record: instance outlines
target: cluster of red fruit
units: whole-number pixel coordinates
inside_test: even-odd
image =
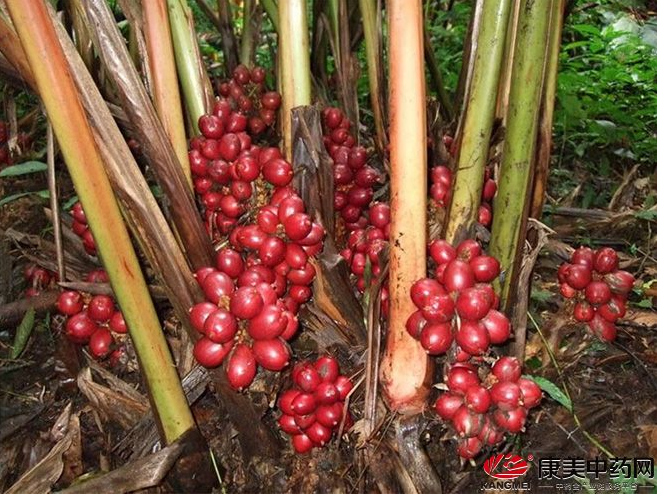
[[[486,446],[492,447],[503,441],[505,432],[514,434],[523,431],[529,409],[537,407],[542,397],[541,389],[532,381],[521,377],[521,365],[515,357],[501,357],[495,363],[483,382],[480,379],[477,367],[470,363],[456,363],[451,366],[446,377],[447,392],[441,395],[435,402],[435,409],[441,418],[450,422],[458,437],[457,452],[463,459],[472,459]]]
[[[431,177],[430,196],[440,208],[447,208],[451,197],[452,179],[452,173],[450,169],[442,164],[431,168],[430,173]],[[478,222],[488,228],[492,222],[492,201],[497,190],[497,185],[494,179],[490,178],[490,168],[486,168],[484,182],[484,186],[482,192],[481,203],[478,212]]]
[[[601,248],[595,251],[587,247],[580,247],[573,252],[570,262],[562,264],[558,271],[558,280],[560,284],[560,291],[563,296],[569,299],[577,297],[578,301],[574,304],[573,313],[574,317],[577,321],[586,322],[591,333],[604,341],[612,341],[616,338],[617,332],[615,322],[625,315],[627,297],[634,284],[634,277],[629,272],[618,270],[619,260],[618,256],[614,249],[607,247]]]
[[[78,201],[73,206],[70,212],[73,218],[72,229],[75,234],[81,238],[85,250],[90,256],[95,256],[97,252],[94,238],[89,228],[86,216],[82,207],[82,204]]]
[[[322,115],[325,133],[324,138],[324,146],[334,162],[334,182],[335,186],[334,201],[334,207],[344,221],[348,232],[358,229],[363,229],[369,224],[364,214],[372,200],[374,195],[373,187],[380,181],[380,172],[366,164],[368,157],[366,149],[361,146],[357,146],[355,138],[350,134],[351,122],[339,108],[329,107],[323,110]]]
[[[127,333],[128,329],[122,314],[111,296],[105,295],[86,296],[79,292],[69,290],[61,293],[57,302],[58,311],[68,317],[65,324],[66,337],[74,343],[89,346],[89,351],[95,358],[102,359],[109,356],[116,357],[122,353],[121,348],[116,348],[113,333],[122,335]],[[86,281],[99,281],[97,275],[91,275]],[[104,277],[99,279],[104,282]]]
[[[277,403],[282,414],[278,421],[280,428],[286,433],[291,435],[292,445],[296,453],[305,453],[313,448],[326,445],[338,429],[344,415],[344,424],[347,429],[351,426],[351,419],[348,411],[345,412],[345,399],[353,387],[349,378],[339,374],[339,364],[335,358],[328,356],[321,356],[314,363],[301,362],[293,367],[292,376],[294,386],[281,394]]]
[[[424,278],[415,282],[411,288],[411,297],[418,310],[407,319],[406,328],[410,335],[419,340],[425,350],[432,355],[444,354],[451,349],[453,341],[457,343],[456,356],[458,361],[466,361],[473,355],[477,356],[486,353],[491,344],[503,344],[510,336],[510,324],[508,318],[498,310],[499,300],[490,283],[500,274],[500,263],[493,257],[483,254],[481,247],[475,240],[469,239],[460,243],[456,249],[444,240],[434,240],[429,245],[430,255],[437,265],[435,278]]]
[[[217,367],[229,356],[226,371],[230,384],[236,389],[243,389],[251,384],[259,365],[268,370],[279,371],[289,364],[290,352],[287,341],[293,337],[298,327],[297,313],[300,305],[312,297],[311,285],[316,272],[309,258],[321,250],[324,230],[305,213],[303,201],[291,188],[278,188],[269,203],[259,210],[256,223],[236,227],[231,233],[229,239],[233,248],[225,247],[217,253],[216,268],[202,268],[195,274],[208,301],[195,305],[190,312],[191,321],[195,328],[204,335],[196,344],[194,354],[200,364],[207,367]]]
[[[251,135],[256,136],[275,124],[276,114],[281,104],[281,95],[275,91],[267,91],[265,81],[266,73],[264,68],[255,66],[251,71],[245,65],[238,65],[233,72],[232,79],[219,83],[216,90],[230,104],[230,108],[235,110],[231,115],[227,115],[225,123],[228,132],[241,132],[234,129],[243,127],[242,131],[247,129]]]
[[[375,283],[381,272],[380,257],[381,251],[387,244],[389,238],[390,220],[390,209],[387,203],[380,202],[374,202],[367,213],[368,225],[364,228],[358,227],[351,231],[347,239],[347,247],[341,250],[340,254],[347,262],[351,271],[357,278],[356,287],[362,294],[366,288],[366,268],[369,262],[371,273],[371,283]],[[387,284],[381,288],[381,312],[385,318],[388,314],[389,304]]]
[[[30,297],[37,296],[40,292],[48,287],[52,282],[57,280],[57,274],[41,267],[35,264],[28,264],[24,270],[24,276],[27,283],[27,287],[25,291],[25,296],[29,298]]]

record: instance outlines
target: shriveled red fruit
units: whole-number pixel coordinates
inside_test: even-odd
[[[88,305],[87,311],[90,318],[98,322],[104,322],[110,319],[115,311],[115,307],[113,299],[109,296],[105,295],[96,295],[91,300]]]
[[[594,317],[595,313],[595,308],[586,301],[580,301],[575,304],[573,311],[573,315],[576,320],[580,322],[588,322]]]
[[[479,454],[481,450],[483,445],[481,440],[477,437],[471,437],[463,439],[459,439],[457,446],[457,452],[460,457],[467,460],[475,458]]]
[[[632,290],[635,280],[633,275],[627,271],[617,270],[604,276],[604,280],[609,286],[611,290],[614,294],[626,295]]]
[[[445,288],[450,292],[457,291],[461,291],[474,285],[475,281],[474,273],[469,264],[463,260],[457,259],[449,263],[446,267],[443,276]]]
[[[411,286],[410,295],[413,302],[419,309],[423,308],[428,302],[431,297],[446,293],[445,292],[441,285],[434,279],[428,278],[424,278],[417,281]]]
[[[128,332],[128,329],[122,313],[119,311],[115,311],[113,315],[110,319],[108,325],[110,330],[120,334],[124,334]]]
[[[625,316],[626,311],[626,307],[625,302],[623,298],[617,295],[612,295],[611,300],[607,303],[600,306],[597,311],[599,315],[603,317],[606,320],[613,323]]]
[[[492,373],[499,381],[506,382],[517,382],[520,377],[521,377],[522,369],[521,365],[517,358],[508,356],[503,356],[496,361],[492,368]]]
[[[280,371],[288,365],[290,360],[290,351],[288,345],[280,338],[269,340],[255,340],[252,346],[253,353],[258,364],[267,370],[276,371]]]
[[[314,446],[313,441],[305,434],[298,434],[292,436],[292,445],[296,453],[303,454],[309,452]]]
[[[210,314],[204,322],[203,332],[211,341],[218,343],[225,343],[233,339],[237,331],[237,321],[232,313],[222,308],[218,308]]]
[[[205,301],[194,305],[190,310],[190,318],[191,322],[195,329],[199,332],[204,332],[204,325],[209,315],[216,311],[218,307],[210,302]]]
[[[492,301],[489,298],[487,292],[479,288],[473,287],[471,288],[466,288],[459,293],[456,302],[456,309],[462,319],[477,321],[486,316],[491,308]]]
[[[92,355],[96,358],[104,358],[110,353],[113,342],[113,338],[108,328],[104,327],[99,327],[91,336],[89,340],[89,349]]]
[[[475,257],[470,261],[470,265],[474,273],[475,279],[479,282],[490,282],[498,276],[500,272],[500,264],[494,257],[486,255],[480,255]]]
[[[541,390],[537,384],[533,381],[529,379],[519,378],[517,382],[522,394],[524,408],[529,409],[533,408],[539,405],[542,398],[542,394]]]
[[[565,281],[568,285],[577,290],[581,290],[587,287],[591,283],[592,277],[592,271],[590,267],[586,265],[574,264],[569,267],[565,277]]]
[[[470,387],[466,392],[465,399],[465,405],[473,412],[482,414],[487,412],[490,406],[491,402],[490,394],[486,388],[480,385]]]
[[[439,396],[434,404],[434,408],[440,417],[445,420],[451,420],[456,412],[464,403],[463,397],[449,393],[444,393]]]
[[[447,241],[440,239],[431,241],[429,245],[429,252],[432,259],[438,264],[446,264],[450,262],[456,258],[456,251]]]
[[[462,395],[466,394],[467,390],[471,387],[479,384],[479,379],[477,373],[465,367],[455,367],[453,366],[448,373],[446,381],[446,384],[451,392]]]
[[[617,335],[617,330],[615,324],[603,318],[600,314],[596,313],[594,317],[588,324],[590,331],[601,340],[609,342],[615,340]]]
[[[76,291],[63,291],[59,296],[57,302],[57,307],[60,312],[66,315],[70,316],[78,313],[82,311],[84,307],[84,302],[80,293]]]
[[[453,341],[452,327],[451,323],[438,323],[436,324],[430,323],[425,325],[420,334],[420,343],[427,352],[432,355],[439,355],[445,353],[450,347]]]
[[[213,368],[218,367],[222,363],[233,347],[233,341],[224,344],[216,343],[205,337],[203,337],[196,342],[193,351],[194,357],[199,364],[207,368]]]
[[[485,328],[488,333],[491,344],[502,344],[510,338],[511,330],[509,319],[502,313],[492,308],[485,317],[481,321],[481,323]]]
[[[329,405],[322,405],[318,406],[315,412],[317,422],[329,428],[333,428],[339,425],[342,418],[342,414],[343,404],[340,402],[336,402]]]
[[[226,367],[226,374],[230,384],[234,389],[239,390],[249,386],[254,379],[257,369],[255,357],[251,349],[246,345],[241,343],[236,345],[235,349],[230,357]]]
[[[296,423],[293,416],[284,414],[278,419],[278,424],[282,431],[288,434],[299,434],[302,432]]]
[[[218,271],[213,271],[206,276],[200,284],[208,300],[215,304],[219,303],[222,297],[232,295],[235,289],[232,279],[225,273]]]
[[[605,247],[596,251],[594,255],[594,267],[596,271],[602,274],[606,274],[614,271],[618,269],[619,259],[615,250],[609,247]]]
[[[490,338],[486,329],[481,323],[472,321],[462,321],[460,328],[456,331],[455,339],[458,345],[469,354],[474,355],[480,355],[486,352],[490,344]]]
[[[315,361],[314,367],[322,379],[323,382],[327,382],[334,383],[337,378],[339,374],[339,365],[337,361],[334,357],[330,356],[321,356]]]
[[[502,432],[498,429],[490,417],[487,417],[485,421],[484,426],[481,431],[477,437],[485,444],[489,446],[494,446],[498,444],[503,440],[504,436]]]
[[[460,437],[468,437],[477,436],[481,430],[484,424],[484,417],[483,415],[471,412],[466,406],[461,406],[455,413],[451,420],[454,428]]]
[[[566,298],[571,299],[569,298],[573,298],[577,293],[577,290],[576,290],[566,283],[565,282],[561,284],[560,285],[560,294]]]
[[[283,309],[277,305],[272,304],[270,305],[265,305],[259,313],[249,321],[247,331],[252,338],[258,340],[264,340],[273,339],[279,336],[285,328],[287,324],[287,319],[283,313]]]
[[[340,400],[344,401],[353,388],[353,384],[349,378],[345,376],[339,376],[335,381],[335,386],[338,391]]]
[[[611,290],[608,284],[602,281],[593,281],[586,287],[585,292],[585,297],[588,302],[594,305],[601,305],[606,303],[610,300],[612,295]]]
[[[300,388],[307,392],[311,392],[315,391],[322,381],[322,378],[316,368],[307,362],[296,366],[293,372],[293,379]]]
[[[511,433],[518,433],[523,430],[527,415],[527,409],[520,407],[509,411],[505,411],[500,409],[494,411],[493,416],[495,423],[504,430]]]
[[[513,410],[521,405],[522,397],[521,390],[515,382],[505,381],[500,381],[493,385],[490,390],[491,401],[500,409],[506,411]]]

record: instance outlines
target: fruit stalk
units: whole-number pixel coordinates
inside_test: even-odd
[[[149,54],[148,60],[152,79],[152,95],[158,115],[173,147],[190,186],[192,185],[191,172],[187,152],[187,142],[176,68],[176,63],[172,41],[172,37],[167,10],[166,0],[151,0],[142,3],[146,47]]]
[[[504,39],[509,16],[511,0],[494,0],[484,2],[474,52],[472,75],[460,144],[456,165],[455,178],[445,233],[445,240],[454,245],[469,237],[478,217],[478,211],[482,190],[494,117],[496,96],[500,72],[500,65],[504,49]]]
[[[527,217],[529,212],[530,191],[540,105],[549,29],[551,0],[537,0],[532,2],[524,0],[521,6],[509,99],[506,137],[503,150],[498,191],[494,203],[494,210],[505,215],[494,215],[489,253],[499,260],[505,276],[503,283],[496,282],[496,289],[499,293],[503,308],[507,308],[513,300],[512,289],[516,282],[526,234]]]
[[[169,14],[169,20],[176,64],[187,112],[195,134],[199,134],[198,120],[201,116],[210,112],[214,98],[212,87],[201,57],[195,34],[193,17],[185,0],[166,0]]]
[[[280,22],[279,51],[281,74],[281,88],[282,98],[281,121],[285,155],[289,161],[292,157],[292,126],[291,111],[294,107],[311,104],[311,87],[307,12],[305,0],[280,0],[278,6],[278,14]]]
[[[425,276],[426,258],[426,126],[422,7],[421,0],[391,0],[388,5],[390,33],[390,92],[391,184],[390,273],[389,279],[390,305],[390,320],[385,352],[381,367],[381,379],[386,399],[391,409],[409,414],[421,411],[424,407],[432,376],[430,362],[420,344],[405,331],[405,323],[415,308],[410,297],[410,288],[415,281]]]
[[[246,66],[250,69],[254,67],[255,48],[256,22],[256,5],[255,0],[244,0],[242,12],[243,26],[242,34],[240,42],[240,63]]]
[[[383,74],[383,57],[381,36],[382,28],[381,12],[377,0],[359,0],[359,6],[362,16],[367,63],[368,78],[370,97],[376,132],[376,145],[379,153],[383,153],[387,143],[384,102],[385,88]]]
[[[530,217],[540,219],[542,213],[545,197],[551,152],[552,140],[552,129],[558,70],[558,63],[561,44],[561,37],[565,4],[565,0],[553,0],[551,15],[548,51],[548,57],[546,63],[543,94],[541,104],[541,112],[539,120],[539,130],[537,156],[534,177]]]
[[[219,24],[218,28],[221,35],[221,40],[224,57],[224,63],[227,76],[232,74],[238,63],[238,49],[237,42],[233,28],[233,18],[229,0],[217,0],[217,9]]]
[[[108,275],[129,327],[145,378],[149,387],[151,401],[165,442],[170,443],[194,427],[194,421],[178,378],[137,258],[114,197],[89,125],[52,23],[42,1],[24,2],[20,0],[7,0],[7,5],[59,143],[77,192],[86,208],[86,214]]]

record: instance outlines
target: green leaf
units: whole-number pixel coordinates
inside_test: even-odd
[[[78,195],[74,195],[62,205],[62,209],[66,211],[70,210],[73,206],[73,205],[79,201]]]
[[[31,307],[25,314],[17,329],[10,355],[10,359],[17,359],[22,353],[34,327],[35,319],[35,310]]]
[[[49,190],[40,190],[42,191],[26,192],[18,193],[6,196],[0,200],[0,207],[5,205],[22,197],[30,195],[36,195],[44,199],[48,199],[50,195]]]
[[[0,177],[8,177],[19,176],[33,173],[38,172],[42,172],[47,170],[47,164],[39,161],[28,161],[23,163],[10,166],[1,171],[0,172]]]
[[[525,375],[524,377],[533,381],[545,392],[553,399],[566,408],[569,412],[573,411],[572,401],[568,397],[561,389],[548,379],[539,376]]]

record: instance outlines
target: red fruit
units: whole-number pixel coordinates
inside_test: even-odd
[[[560,284],[560,291],[561,295],[568,299],[572,298],[577,294],[577,290],[576,290],[564,282],[564,283]]]
[[[307,363],[301,363],[293,371],[292,375],[295,382],[301,389],[307,392],[314,392],[322,382],[322,378],[317,370],[311,365]]]
[[[279,427],[285,432],[293,435],[302,433],[301,429],[299,428],[294,419],[294,416],[290,415],[283,414],[278,420]]]
[[[424,317],[422,311],[418,310],[411,314],[406,323],[406,329],[409,334],[416,339],[419,339],[420,334],[427,322]]]
[[[80,202],[76,202],[73,206],[71,210],[71,214],[75,220],[83,224],[88,224],[88,222],[81,203]]]
[[[287,318],[283,314],[283,310],[278,305],[267,305],[262,308],[262,311],[250,320],[247,329],[249,334],[253,339],[260,340],[267,340],[277,338],[287,326]]]
[[[596,251],[594,255],[594,267],[596,271],[602,274],[606,274],[618,270],[619,259],[615,250],[609,247],[605,247]]]
[[[318,406],[315,412],[317,422],[331,429],[339,425],[342,418],[343,403],[339,402],[328,405],[322,405]]]
[[[527,415],[527,409],[520,407],[509,411],[496,410],[493,415],[495,423],[502,429],[511,433],[518,433],[523,430]]]
[[[500,263],[493,257],[485,255],[481,255],[473,258],[470,262],[470,267],[472,268],[475,278],[479,282],[483,282],[485,283],[490,282],[498,276],[500,272]]]
[[[614,294],[626,295],[632,290],[635,280],[633,275],[626,271],[618,270],[604,276],[604,280],[609,286]]]
[[[488,333],[491,343],[497,345],[502,344],[510,338],[510,323],[508,318],[502,313],[496,310],[491,309],[481,322]]]
[[[314,392],[314,397],[318,404],[323,404],[325,405],[334,403],[339,400],[339,393],[337,389],[333,383],[327,382],[322,382],[316,389]]]
[[[356,206],[362,208],[366,208],[372,200],[373,196],[373,190],[370,188],[365,188],[358,186],[354,186],[349,190],[347,194],[348,198],[348,203]]]
[[[521,376],[522,368],[520,363],[516,357],[503,356],[496,361],[492,368],[492,373],[499,381],[506,382],[517,382]]]
[[[199,364],[207,368],[214,368],[219,366],[224,360],[232,348],[234,342],[223,343],[225,344],[215,343],[206,337],[202,337],[194,346],[193,353],[196,360]]]
[[[566,277],[570,269],[571,265],[572,264],[564,263],[560,265],[560,266],[557,273],[558,282],[561,284],[566,282]]]
[[[573,311],[573,315],[576,320],[582,322],[588,322],[594,317],[595,313],[595,308],[585,301],[580,301],[575,304]]]
[[[63,291],[59,296],[57,302],[57,307],[60,312],[66,315],[70,316],[78,313],[82,311],[84,307],[84,302],[80,293],[76,291]]]
[[[463,350],[472,355],[480,355],[486,352],[490,344],[490,339],[486,328],[478,322],[468,321],[462,321],[460,327],[456,333],[455,339],[457,343]]]
[[[255,358],[251,348],[241,343],[236,346],[234,351],[229,359],[226,369],[226,374],[230,384],[234,389],[239,390],[249,386],[255,376],[257,369]]]
[[[222,155],[221,150],[220,141],[213,139],[204,139],[200,144],[200,149],[201,153],[206,159],[213,160],[219,159]]]
[[[251,224],[240,227],[237,236],[238,243],[244,247],[257,251],[267,238],[268,237],[260,228],[257,224]]]
[[[95,295],[89,303],[87,311],[90,318],[98,322],[104,322],[109,320],[112,316],[115,310],[114,300],[110,296],[104,295]]]
[[[204,332],[204,325],[208,317],[219,308],[217,306],[209,302],[205,301],[194,305],[190,310],[190,319],[193,326],[196,330],[202,333]]]
[[[287,237],[294,241],[301,240],[310,234],[312,227],[312,221],[309,215],[299,212],[289,216],[282,221]]]
[[[487,412],[490,406],[491,402],[490,394],[486,388],[478,384],[477,386],[473,386],[468,389],[465,396],[465,405],[473,412],[482,414]]]
[[[218,308],[208,316],[204,322],[203,331],[207,338],[217,343],[225,343],[233,339],[237,331],[237,322],[234,316],[229,312],[222,308]]]
[[[521,390],[515,382],[505,381],[500,381],[493,385],[490,390],[491,401],[501,410],[508,411],[515,409],[521,405],[522,395]]]
[[[267,236],[261,244],[258,250],[259,257],[264,265],[272,267],[280,263],[285,259],[286,251],[286,245],[283,240],[276,236]]]
[[[380,229],[384,229],[390,222],[390,208],[387,204],[380,202],[374,202],[370,207],[369,211],[369,215],[370,223],[374,226]]]
[[[216,261],[218,269],[230,277],[235,278],[239,276],[244,270],[244,263],[239,252],[230,248],[222,248],[217,254]]]
[[[252,346],[253,353],[258,364],[267,370],[276,371],[280,371],[288,365],[290,360],[290,350],[287,344],[281,338],[269,340],[255,340]]]
[[[233,294],[235,289],[232,279],[224,273],[219,271],[214,271],[207,275],[200,284],[207,299],[213,303],[218,304],[223,296],[229,296]]]
[[[248,121],[247,117],[243,114],[239,112],[233,112],[229,117],[226,126],[226,132],[231,133],[237,134],[239,139],[241,137],[242,133],[246,130]],[[248,146],[244,146],[244,142],[240,139],[242,150],[248,149],[250,145]]]
[[[85,224],[81,223],[74,219],[72,222],[72,229],[75,234],[81,237],[82,237],[87,230],[88,228],[87,224]]]
[[[124,334],[128,332],[128,329],[122,313],[120,311],[116,311],[113,315],[109,321],[108,325],[110,330],[120,334]]]
[[[585,292],[585,297],[588,302],[594,305],[601,305],[606,303],[610,300],[612,295],[611,290],[608,284],[604,282],[600,281],[593,281],[586,287]]]
[[[113,338],[110,331],[105,327],[99,327],[91,336],[89,340],[89,349],[92,355],[96,358],[105,358],[110,353],[113,342]]]
[[[207,193],[211,189],[213,185],[212,179],[203,177],[198,177],[194,179],[194,190],[200,195]]]
[[[264,93],[261,98],[261,102],[263,107],[270,110],[277,111],[281,104],[281,96],[278,92],[274,91],[269,91],[271,92]]]
[[[206,138],[218,139],[222,137],[224,131],[224,127],[223,123],[221,119],[215,115],[204,115],[199,118],[198,125],[201,132]]]
[[[340,109],[333,107],[328,107],[322,111],[322,116],[326,125],[331,129],[338,128],[344,117]]]
[[[291,216],[295,214],[302,213],[305,211],[303,200],[296,194],[292,194],[281,200],[278,209],[278,217],[280,222],[283,223]]]
[[[481,247],[477,241],[473,239],[466,239],[459,244],[456,248],[457,257],[464,261],[469,262],[475,257],[479,256],[483,253]]]
[[[220,201],[220,208],[222,213],[228,217],[235,219],[239,217],[244,211],[244,207],[233,195],[229,194],[222,197]]]
[[[478,223],[486,227],[490,226],[492,222],[492,211],[490,206],[486,203],[482,203],[478,209],[478,217],[477,219]]]
[[[478,439],[489,446],[494,446],[498,444],[502,441],[504,437],[503,433],[499,431],[488,416],[485,421],[484,426],[478,436],[477,435]]]
[[[439,396],[434,405],[434,408],[440,417],[445,420],[451,420],[456,412],[463,404],[463,397],[449,393],[445,393]]]
[[[455,291],[461,291],[474,285],[475,282],[474,273],[468,263],[462,260],[456,259],[449,263],[446,267],[443,276],[445,288],[450,292]]]
[[[605,319],[598,313],[594,317],[588,324],[589,330],[596,336],[600,339],[608,342],[612,341],[616,338],[617,334],[617,330],[615,324]]]
[[[267,181],[275,186],[282,187],[288,185],[291,181],[293,177],[293,169],[290,163],[281,158],[277,158],[269,161],[270,162],[265,163],[262,169],[263,177]]]
[[[410,291],[410,295],[413,302],[417,307],[421,309],[427,305],[430,299],[436,296],[445,294],[443,287],[436,280],[429,278],[423,278],[412,284]]]
[[[295,422],[302,430],[306,429],[316,422],[316,417],[314,413],[306,415],[294,415]]]
[[[66,322],[65,328],[67,337],[75,343],[82,344],[86,344],[91,336],[97,329],[96,324],[89,317],[86,312],[80,312],[70,317]]]
[[[337,378],[339,374],[339,365],[337,361],[334,357],[328,356],[322,356],[317,359],[314,365],[314,369],[315,368],[322,379],[323,382],[334,383]]]
[[[301,246],[295,243],[289,243],[286,247],[285,256],[285,260],[288,265],[293,269],[302,269],[306,264],[308,259],[307,255]]]
[[[308,302],[312,297],[312,290],[309,286],[296,285],[292,285],[288,291],[289,296],[300,304]]]
[[[361,146],[358,146],[351,149],[349,153],[348,164],[352,169],[356,170],[364,166],[367,160],[367,152],[365,148]]]
[[[613,295],[608,303],[600,306],[597,311],[599,315],[603,317],[606,320],[613,323],[620,319],[625,315],[626,311],[626,307],[625,302],[623,298],[617,295]]]
[[[219,142],[217,156],[209,157],[207,158],[218,158],[220,157],[229,162],[232,162],[236,160],[241,150],[241,142],[238,136],[233,133],[228,133],[223,135]]]
[[[484,423],[484,417],[483,415],[471,412],[466,406],[461,406],[454,414],[452,418],[452,424],[457,433],[461,437],[468,437],[477,436],[482,430]]]
[[[283,313],[283,315],[287,317],[287,322],[286,326],[280,336],[284,340],[288,341],[293,338],[296,333],[298,329],[299,323],[298,319],[295,314],[299,307],[290,306],[293,304],[297,305],[299,304],[290,299],[293,303],[289,303],[287,300],[285,303],[289,311]]]
[[[335,164],[333,173],[335,185],[347,185],[351,183],[353,179],[353,171],[347,166],[343,164]]]
[[[445,240],[440,239],[434,240],[429,244],[429,252],[432,259],[439,265],[443,264],[447,264],[456,258],[456,250],[448,243]]]
[[[294,411],[292,407],[292,402],[301,391],[291,389],[287,390],[280,395],[278,401],[278,406],[281,411],[285,414],[290,416],[294,416]]]
[[[525,409],[530,409],[536,407],[540,403],[542,398],[542,394],[541,390],[537,384],[533,381],[529,379],[521,378],[517,380],[517,384],[521,390],[523,401],[523,405]]]
[[[457,446],[457,452],[460,457],[467,460],[475,458],[482,448],[482,441],[477,437],[471,437],[463,439],[459,439]]]
[[[332,434],[332,430],[318,422],[316,422],[305,430],[306,435],[313,441],[316,445],[323,446],[330,441]]]
[[[445,353],[450,347],[453,341],[452,328],[451,323],[440,323],[436,324],[430,323],[425,325],[420,334],[420,343],[427,352],[432,355],[439,355]]]
[[[460,317],[463,319],[476,321],[481,319],[486,316],[491,308],[492,301],[488,298],[488,293],[482,289],[473,287],[474,288],[467,288],[459,293],[456,302],[456,309]]]
[[[234,168],[237,178],[245,182],[251,182],[256,180],[260,173],[260,169],[258,161],[256,158],[250,155],[242,155],[235,161]]]
[[[338,376],[334,384],[339,394],[339,399],[343,402],[353,388],[353,384],[349,378],[345,376]]]
[[[316,271],[311,263],[306,263],[306,265],[299,269],[293,269],[288,272],[287,278],[292,284],[299,285],[309,286],[312,282],[316,274]]]
[[[487,202],[491,202],[494,197],[497,190],[497,186],[495,180],[489,178],[485,183],[483,189],[482,196],[483,200]]]
[[[304,393],[302,392],[296,396],[292,402],[292,409],[296,415],[308,415],[314,412],[316,408],[317,403],[313,394],[309,393]]]
[[[311,450],[314,446],[313,441],[305,434],[298,434],[292,436],[292,445],[295,451],[300,454],[303,454]]]
[[[257,136],[262,133],[266,129],[267,125],[261,117],[254,116],[249,118],[248,122],[248,126],[250,133]]]
[[[587,247],[581,247],[576,249],[571,256],[571,264],[578,264],[587,266],[592,269],[593,265],[594,253],[592,249]]]
[[[458,368],[453,366],[448,373],[446,381],[446,384],[451,392],[461,395],[465,395],[468,389],[471,387],[479,384],[479,379],[476,373],[468,368],[459,366]]]
[[[304,249],[309,257],[314,256],[320,252],[322,248],[322,241],[325,235],[325,230],[319,223],[313,222],[312,224],[310,233],[305,237],[299,240],[298,242]]]
[[[570,266],[565,277],[565,281],[568,285],[577,290],[582,290],[588,286],[592,279],[592,273],[591,268],[585,265],[575,264]]]
[[[364,166],[356,172],[354,176],[354,180],[357,185],[362,187],[369,188],[373,187],[380,179],[380,173],[375,169],[369,166]]]
[[[447,187],[451,187],[451,181],[452,177],[451,170],[445,166],[441,165],[432,167],[430,171],[431,175],[431,181],[434,183],[439,183],[444,185]]]
[[[232,179],[231,170],[231,165],[224,160],[214,160],[209,163],[207,168],[208,174],[212,180],[216,183],[221,184],[226,184]]]

